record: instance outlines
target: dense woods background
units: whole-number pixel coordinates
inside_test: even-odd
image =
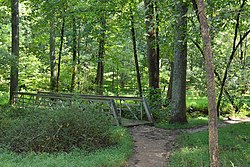
[[[172,93],[174,97],[178,97],[180,93],[187,90],[187,97],[197,97],[206,95],[205,72],[199,22],[196,15],[197,7],[196,2],[149,0],[142,1],[134,0],[97,1],[91,0],[86,1],[64,0],[59,1],[53,0],[49,1],[37,0],[24,0],[19,2],[19,49],[18,56],[12,51],[11,36],[12,29],[11,18],[11,1],[1,0],[0,5],[0,44],[0,91],[3,99],[7,99],[9,88],[11,68],[18,68],[18,91],[41,91],[76,92],[87,94],[126,95],[147,96],[152,102],[151,106],[157,106],[168,103]],[[207,12],[209,23],[215,68],[217,100],[218,109],[223,113],[231,111],[250,110],[245,101],[249,100],[249,70],[250,66],[249,47],[249,2],[245,0],[231,1],[222,1],[208,0],[207,5]],[[174,91],[171,90],[171,73],[178,81],[174,80]],[[186,97],[183,92],[180,98]],[[174,70],[174,64],[178,70]]]
[[[74,146],[89,151],[110,146],[118,143],[125,132],[120,130],[115,132],[109,117],[98,111],[97,105],[92,107],[88,103],[83,110],[78,106],[70,106],[70,113],[65,106],[52,112],[39,112],[23,108],[29,112],[25,113],[19,108],[8,106],[15,103],[14,98],[15,91],[38,92],[66,92],[88,94],[122,96],[135,96],[146,97],[151,111],[157,123],[170,124],[180,123],[186,125],[188,118],[208,114],[210,166],[220,166],[217,121],[219,115],[228,116],[250,116],[250,58],[249,54],[250,14],[250,2],[246,0],[207,0],[204,4],[204,0],[111,0],[49,0],[0,0],[0,109],[5,113],[0,115],[1,131],[0,144],[16,152],[24,152],[29,150],[45,152],[63,151],[70,152]],[[39,125],[36,121],[45,122],[38,127],[42,130],[33,130],[34,125]],[[27,137],[33,140],[23,148],[23,143]],[[32,131],[43,132],[43,138]],[[131,140],[125,139],[130,142],[127,150],[131,150]],[[64,148],[65,144],[72,148]],[[86,131],[82,128],[86,124]],[[49,146],[45,150],[44,145]],[[50,120],[48,125],[46,120]],[[77,130],[68,130],[70,128]]]

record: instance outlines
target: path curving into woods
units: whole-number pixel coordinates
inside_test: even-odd
[[[167,167],[168,161],[171,151],[175,148],[176,144],[175,142],[178,137],[183,133],[192,133],[207,130],[208,127],[206,126],[195,127],[190,129],[181,129],[169,130],[157,128],[152,126],[145,125],[135,126],[128,129],[133,138],[134,144],[134,152],[128,161],[126,167]],[[219,124],[220,127],[229,124],[244,122],[250,122],[250,118],[245,119],[237,119],[227,120]]]

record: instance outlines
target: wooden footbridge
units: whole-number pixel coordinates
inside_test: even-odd
[[[121,126],[119,125],[126,126],[132,126],[140,124],[153,124],[154,122],[152,115],[150,112],[149,107],[144,97],[137,97],[115,96],[105,96],[93,95],[73,94],[65,93],[43,92],[32,93],[26,92],[15,92],[15,96],[14,100],[16,105],[23,108],[31,107],[42,108],[48,108],[52,109],[63,107],[69,107],[75,103],[80,108],[85,106],[91,103],[96,103],[103,112],[111,113],[113,115],[116,125]],[[129,115],[129,119],[124,118],[123,115]]]

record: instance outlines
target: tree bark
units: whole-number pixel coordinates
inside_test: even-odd
[[[105,47],[104,49],[105,45],[105,37],[106,25],[106,21],[104,17],[105,16],[101,16],[101,20],[100,21],[101,25],[100,36],[99,43],[98,60],[97,74],[96,79],[97,89],[97,93],[101,95],[103,94],[103,90],[104,74],[104,61]]]
[[[217,103],[217,114],[219,117],[219,110],[222,97],[223,92],[227,77],[228,72],[232,61],[234,57],[236,51],[240,44],[242,43],[243,39],[239,40],[242,42],[240,42],[236,45],[237,36],[239,27],[240,15],[243,8],[246,3],[247,0],[243,0],[243,1],[237,14],[236,21],[234,37],[233,44],[232,52],[229,58],[224,74],[222,81],[222,82],[219,95]],[[247,36],[248,34],[250,31],[248,31]]]
[[[77,48],[77,69],[79,77],[81,74],[81,70],[79,69],[81,69],[80,65],[81,61],[80,59],[81,53],[80,54],[81,46],[81,29],[80,27],[78,33]],[[78,76],[77,80],[78,90],[80,90],[81,93],[80,86],[80,79]],[[87,38],[86,39],[87,41]]]
[[[56,89],[57,80],[56,69],[56,64],[55,47],[55,25],[54,20],[51,20],[50,25],[50,71],[51,75],[50,76],[50,89],[53,93]]]
[[[168,86],[167,95],[167,100],[170,101],[171,101],[172,97],[172,93],[173,81],[173,76],[174,66],[174,62],[171,62],[170,77]]]
[[[156,81],[158,81],[159,82],[158,84],[160,88],[160,79],[159,80],[160,74],[160,63],[159,65],[160,59],[160,44],[159,29],[160,20],[159,17],[158,0],[155,0],[155,7],[156,17],[155,15],[156,22],[156,26],[155,24],[156,30],[156,35],[155,33],[156,37],[156,68],[157,66],[156,71],[156,77],[157,75]]]
[[[65,22],[65,18],[63,18],[62,23],[61,31],[60,44],[59,52],[58,61],[57,76],[57,85],[56,83],[57,87],[56,90],[58,93],[59,89],[59,85],[60,75],[61,61],[62,53],[64,38],[64,34]]]
[[[131,23],[131,32],[133,45],[134,57],[135,65],[136,69],[137,85],[139,93],[139,96],[142,97],[142,88],[141,81],[140,72],[138,60],[137,51],[136,38],[135,33],[134,22],[134,18],[131,4],[130,3],[130,7]]]
[[[144,0],[145,9],[146,21],[147,47],[148,68],[149,78],[149,87],[154,89],[159,88],[159,77],[158,73],[159,67],[159,63],[157,58],[156,43],[155,25],[154,14],[154,5],[153,0]]]
[[[76,63],[77,65],[77,37],[76,22],[75,18],[72,19],[73,23],[73,33],[72,40],[73,38],[72,49],[72,72],[71,83],[71,87],[70,91],[73,92],[76,84],[75,80],[76,76],[77,68]]]
[[[209,32],[209,28],[208,23],[205,12],[205,8],[204,1],[202,0],[197,0],[198,10],[198,14],[200,22],[202,39],[203,39],[204,51],[205,62],[206,76],[207,83],[208,101],[209,121],[209,142],[210,162],[210,167],[219,167],[220,165],[219,151],[218,144],[218,125],[216,105],[215,81],[214,76],[214,67],[212,59],[212,55],[211,42]]]
[[[14,99],[15,91],[18,91],[18,67],[19,49],[19,1],[17,0],[12,0],[11,6],[12,18],[11,23],[12,21],[12,51],[11,49],[12,55],[10,56],[12,56],[10,76],[10,96],[9,103],[11,104],[15,103]]]
[[[186,79],[187,57],[187,38],[186,40],[187,34],[187,18],[186,16],[188,8],[187,3],[182,1],[183,0],[180,0],[176,2],[175,6],[176,14],[175,33],[174,54],[174,60],[173,81],[172,89],[171,110],[171,116],[170,123],[178,123],[183,124],[187,122],[186,113]]]

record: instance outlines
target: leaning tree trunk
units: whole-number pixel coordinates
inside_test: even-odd
[[[73,92],[76,84],[76,80],[75,82],[77,68],[76,63],[77,65],[77,37],[76,22],[75,18],[71,19],[73,20],[73,33],[72,40],[73,38],[72,49],[72,54],[73,52],[72,59],[72,72],[71,83],[71,87],[70,91]]]
[[[100,19],[101,27],[101,32],[99,42],[98,60],[97,73],[96,79],[97,89],[97,93],[101,95],[103,94],[103,90],[104,74],[104,61],[105,47],[104,49],[105,45],[105,34],[106,21],[104,17],[105,16],[101,16],[101,21]]]
[[[198,8],[198,14],[200,22],[202,38],[203,40],[204,49],[205,63],[206,74],[207,84],[208,100],[209,120],[209,142],[210,162],[210,167],[219,167],[220,165],[219,153],[218,142],[218,131],[217,122],[218,122],[217,118],[216,101],[215,85],[214,72],[214,67],[212,59],[212,54],[211,43],[210,39],[208,22],[206,17],[204,1],[202,0],[197,0]]]
[[[56,68],[56,64],[55,47],[55,24],[53,20],[51,20],[50,25],[50,73],[51,71],[50,80],[50,89],[52,92],[56,91],[57,79]]]
[[[136,70],[137,84],[140,97],[142,97],[142,87],[140,73],[139,65],[138,60],[137,51],[136,38],[135,33],[134,22],[134,18],[131,4],[130,5],[131,24],[131,28],[132,40],[133,44],[134,58]]]
[[[15,91],[18,91],[18,66],[19,48],[19,1],[17,0],[12,0],[11,8],[12,12],[12,50],[11,49],[12,55],[11,67],[10,76],[10,96],[9,103],[12,104],[14,103],[14,97]]]
[[[240,19],[240,15],[244,6],[245,5],[247,0],[243,0],[243,1],[237,14],[235,29],[233,44],[232,52],[229,58],[224,74],[222,81],[219,95],[217,103],[217,113],[219,117],[220,102],[221,103],[222,96],[225,84],[226,84],[226,81],[230,66],[233,59],[236,51],[237,51],[237,49],[244,39],[248,35],[250,31],[249,31],[243,35],[242,39],[241,39],[237,45],[236,44],[238,31],[239,27]]]
[[[233,99],[230,95],[226,88],[224,86],[224,91],[228,99],[234,108],[236,113],[237,111],[238,113],[239,109],[238,106],[235,104]],[[204,54],[202,49],[200,45],[196,42],[193,40],[192,41],[201,53],[204,59]],[[221,85],[222,83],[222,82],[221,78],[219,74],[216,70],[217,69],[214,69],[214,73],[218,80]]]
[[[170,122],[173,123],[178,123],[183,124],[187,122],[186,113],[186,79],[187,57],[187,18],[186,16],[188,8],[187,3],[182,1],[183,0],[180,0],[176,2],[175,9],[177,13],[176,16],[175,38],[174,49],[174,59],[173,80],[172,88],[171,109],[171,117]]]

